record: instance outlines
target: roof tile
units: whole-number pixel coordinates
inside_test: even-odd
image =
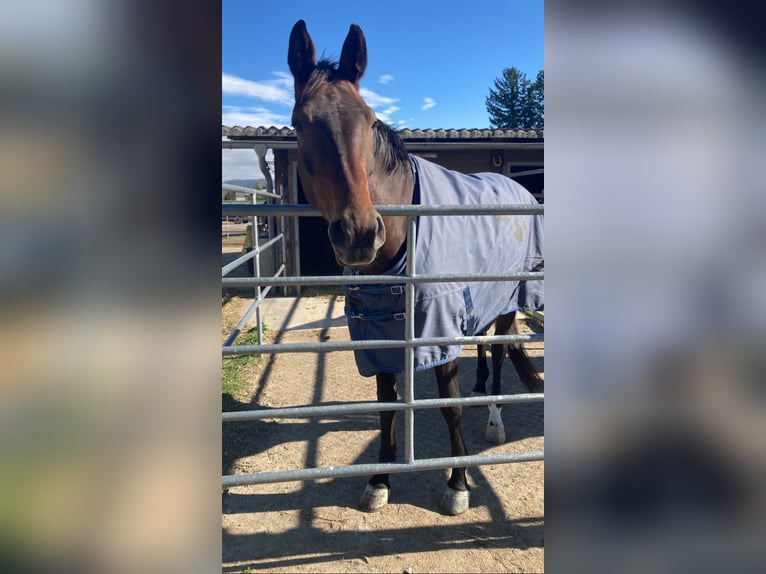
[[[445,129],[441,128],[433,129],[405,129],[397,130],[398,135],[404,140],[417,139],[432,140],[469,139],[491,139],[495,138],[506,139],[543,139],[545,130],[521,129],[516,130],[508,129]],[[222,126],[222,137],[245,138],[251,137],[264,138],[276,138],[295,139],[295,131],[289,127],[239,126]]]

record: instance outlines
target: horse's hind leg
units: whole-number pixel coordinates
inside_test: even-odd
[[[504,426],[501,415],[501,411],[502,407],[495,404],[488,405],[489,411],[489,415],[484,437],[489,442],[495,444],[503,444],[506,438]],[[491,344],[492,366],[492,395],[497,395],[501,394],[501,380],[502,364],[504,359],[506,344]],[[499,316],[496,321],[494,335],[504,335],[513,329],[515,315],[515,311],[507,314]]]
[[[486,345],[478,344],[477,347],[477,356],[476,382],[473,390],[473,394],[479,394],[486,395],[486,382],[489,377],[489,370],[487,365],[486,350]]]
[[[465,467],[451,469],[451,475],[441,501],[441,507],[447,514],[456,515],[466,511],[469,506],[469,489],[466,477]],[[450,439],[452,456],[464,456],[468,454],[462,435],[461,428],[462,406],[443,407],[441,411],[448,428]],[[460,398],[459,382],[457,375],[458,361],[455,360],[447,364],[435,367],[435,371],[440,398]]]
[[[359,507],[361,511],[372,512],[377,511],[388,503],[388,497],[390,489],[389,474],[379,474],[371,477],[360,500]],[[381,440],[378,462],[393,462],[396,458],[396,440],[394,419],[396,411],[380,411]],[[398,396],[395,389],[396,375],[388,373],[381,373],[376,376],[377,392],[377,402],[395,402]]]
[[[518,374],[521,381],[528,390],[533,393],[540,393],[544,392],[544,382],[537,372],[522,344],[510,344],[508,347],[508,354]],[[516,326],[512,323],[511,328],[511,334],[518,334]]]

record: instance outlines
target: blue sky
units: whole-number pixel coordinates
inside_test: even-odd
[[[422,1],[307,0],[224,0],[222,7],[222,125],[278,126],[289,125],[293,101],[293,86],[287,63],[287,47],[290,30],[297,20],[305,19],[319,58],[323,55],[337,59],[350,24],[359,23],[366,37],[368,52],[368,68],[361,82],[362,95],[380,118],[395,128],[485,128],[490,126],[484,102],[493,81],[505,67],[515,66],[532,79],[543,66],[543,0]],[[238,154],[224,154],[224,172]]]

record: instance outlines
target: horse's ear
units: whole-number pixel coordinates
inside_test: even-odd
[[[360,27],[356,24],[352,24],[343,45],[342,51],[339,64],[339,71],[341,75],[353,83],[358,84],[366,69],[367,63],[367,51],[365,37]]]
[[[289,68],[294,78],[296,97],[307,81],[315,66],[315,48],[311,38],[307,30],[304,20],[299,20],[293,27],[289,38],[288,61]]]

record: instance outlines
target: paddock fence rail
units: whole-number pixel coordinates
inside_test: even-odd
[[[286,265],[284,258],[286,250],[284,228],[284,217],[280,226],[281,231],[261,244],[258,221],[261,216],[267,221],[275,221],[275,217],[266,217],[257,213],[246,215],[247,220],[252,217],[251,241],[252,245],[251,251],[240,256],[222,267],[222,279],[235,269],[253,260],[253,274],[255,278],[261,279],[261,255],[269,249],[276,251],[277,245],[281,246],[282,261],[278,261],[279,266],[271,279],[277,278],[285,273]],[[224,348],[232,345],[254,313],[256,314],[257,336],[258,343],[262,344],[263,338],[262,302],[273,286],[266,283],[254,285],[254,301],[245,312],[236,326],[223,343]],[[251,195],[253,205],[259,205],[256,200],[261,197],[266,201],[283,201],[283,195],[263,190],[253,189],[235,185],[222,183],[222,193],[233,192]],[[227,214],[227,206],[240,207],[233,204],[223,204],[222,215],[228,221],[229,217],[241,217],[240,214]],[[268,229],[274,229],[275,225],[269,225]]]
[[[263,344],[259,334],[258,345],[232,345],[235,335],[222,346],[222,356],[282,353],[328,352],[373,348],[404,348],[405,364],[401,399],[394,402],[360,402],[227,412],[222,413],[222,423],[281,418],[302,418],[364,413],[377,413],[385,410],[402,411],[404,418],[403,462],[346,465],[229,475],[222,476],[222,488],[280,482],[313,480],[327,478],[364,476],[387,473],[397,473],[543,460],[544,450],[420,459],[414,457],[414,410],[458,405],[465,406],[544,402],[544,393],[432,399],[414,399],[414,348],[423,345],[452,345],[535,342],[544,340],[544,334],[415,338],[414,333],[415,284],[422,282],[544,280],[544,272],[501,274],[441,274],[415,275],[416,218],[421,216],[448,215],[543,215],[544,205],[441,205],[423,206],[381,205],[376,208],[381,215],[399,215],[408,217],[407,264],[405,276],[396,276],[394,283],[405,285],[405,338],[400,340],[334,341],[311,343]],[[392,276],[381,275],[359,276],[321,276],[283,277],[284,264],[274,276],[262,278],[257,264],[255,277],[229,278],[225,266],[222,275],[222,287],[254,287],[258,296],[254,306],[260,316],[261,298],[274,286],[338,285],[355,284],[392,284]],[[223,204],[222,211],[223,216],[287,217],[320,217],[319,212],[309,205]],[[254,252],[241,257],[229,264],[233,268],[258,255],[254,244]],[[248,319],[244,319],[236,329],[241,329]]]

